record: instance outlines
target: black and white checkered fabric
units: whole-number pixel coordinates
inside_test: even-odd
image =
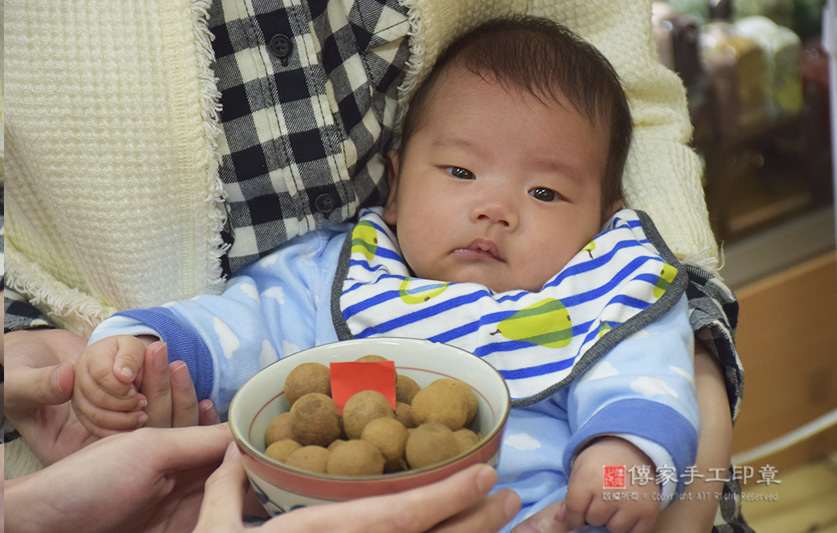
[[[739,304],[733,292],[718,278],[698,268],[687,267],[689,278],[686,294],[689,302],[690,323],[696,334],[716,357],[722,366],[729,399],[732,419],[736,419],[739,413],[744,384],[744,374],[735,344],[735,332],[737,327]]]
[[[226,267],[233,273],[295,236],[352,217],[360,206],[382,204],[386,197],[385,165],[382,155],[392,140],[397,91],[409,53],[406,36],[409,26],[406,9],[395,0],[362,0],[350,3],[315,0],[287,5],[276,1],[247,0],[236,2],[213,1],[209,23],[214,36],[215,68],[221,99],[224,136],[220,149],[222,160],[221,177],[227,193],[229,214],[226,239],[232,242]]]
[[[718,510],[716,517],[716,524],[713,526],[712,533],[755,533],[747,523],[741,512],[741,487],[739,481],[734,478],[734,471],[731,466],[726,475],[727,481],[724,485]]]
[[[39,327],[53,327],[46,317],[41,314],[39,310],[23,299],[21,296],[5,287],[4,294],[4,332],[6,333],[17,330],[38,328]]]
[[[690,322],[694,331],[721,364],[729,400],[732,419],[736,420],[740,408],[744,384],[743,370],[734,341],[738,318],[738,302],[733,292],[717,278],[697,268],[687,267],[689,278],[686,292],[689,304]],[[727,473],[719,506],[713,533],[754,533],[741,514],[741,488],[732,466]]]

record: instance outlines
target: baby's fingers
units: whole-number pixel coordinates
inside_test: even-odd
[[[92,403],[81,394],[74,395],[72,406],[80,422],[92,435],[102,438],[116,432],[135,429],[143,426],[148,419],[147,414],[143,411],[139,410],[124,412],[104,409]]]
[[[138,394],[133,384],[122,384],[117,382],[108,374],[105,379],[97,379],[96,375],[86,372],[77,372],[73,399],[76,403],[81,397],[91,404],[105,410],[126,412],[144,408],[147,404],[146,398],[142,394]],[[110,370],[106,372],[110,375]]]
[[[589,519],[588,513],[593,499],[591,494],[581,491],[574,491],[571,487],[560,509],[556,514],[556,520],[562,521],[571,529],[582,529],[587,523]]]
[[[142,340],[132,336],[117,336],[117,350],[114,358],[113,371],[116,379],[125,384],[132,383],[142,367],[146,345]]]

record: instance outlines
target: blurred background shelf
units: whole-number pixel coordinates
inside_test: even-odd
[[[837,453],[824,458],[807,463],[788,472],[783,477],[783,484],[753,487],[744,491],[744,510],[749,526],[759,533],[837,533],[837,508],[834,504],[834,499],[837,492]]]
[[[834,250],[837,239],[835,232],[835,211],[832,205],[816,210],[808,211],[782,224],[744,238],[723,247],[725,262],[722,272],[724,282],[736,291],[752,283]]]
[[[712,227],[726,260],[721,274],[741,303],[735,340],[746,375],[741,412],[734,429],[733,452],[747,469],[774,468],[780,484],[744,484],[743,514],[756,533],[837,532],[837,424],[775,452],[754,457],[749,453],[837,411],[837,253],[835,249],[834,169],[832,96],[835,90],[822,35],[826,0],[671,0],[653,3],[653,25],[662,62],[679,75],[685,84],[694,134],[692,144],[704,162],[704,189]]]
[[[837,346],[837,254],[832,250],[742,286],[736,291],[741,308],[736,340],[745,373],[745,386],[741,412],[734,429],[733,454],[740,454],[788,434],[803,425],[837,409],[837,368],[834,363]],[[837,492],[837,425],[777,452],[742,463],[757,472],[767,464],[776,469],[779,484],[756,486],[752,480],[742,487],[745,492],[776,495],[775,499],[760,501],[755,496],[743,502],[743,515],[757,533],[780,533],[837,531],[837,507],[834,503]]]

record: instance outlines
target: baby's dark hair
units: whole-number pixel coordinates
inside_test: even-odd
[[[507,88],[516,87],[526,90],[541,101],[551,100],[562,106],[561,93],[579,113],[610,131],[609,153],[603,182],[602,213],[622,197],[622,175],[632,136],[632,122],[628,102],[619,78],[609,61],[593,46],[565,27],[548,19],[526,16],[490,20],[454,41],[439,57],[430,74],[412,98],[402,129],[402,149],[408,144],[410,136],[421,124],[422,111],[426,105],[428,96],[444,72],[453,66],[462,67],[488,81],[500,83]]]

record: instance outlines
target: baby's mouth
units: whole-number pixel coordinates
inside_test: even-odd
[[[466,248],[458,248],[453,251],[454,254],[467,257],[491,259],[503,262],[503,260],[500,256],[496,245],[493,241],[486,239],[479,238],[472,241]]]

